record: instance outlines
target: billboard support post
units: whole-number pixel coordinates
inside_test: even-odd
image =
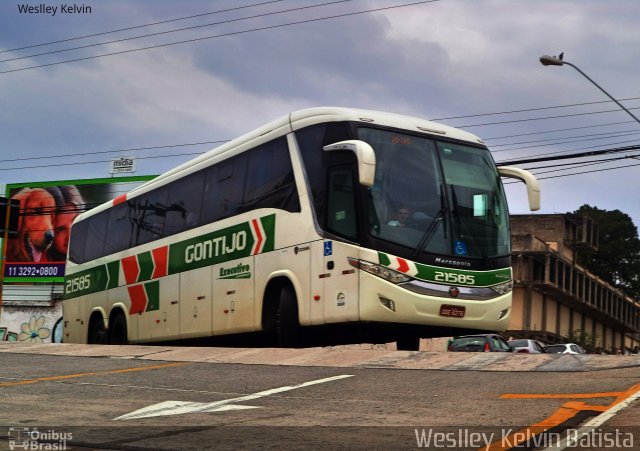
[[[7,201],[6,204],[5,221],[3,234],[2,255],[2,260],[0,272],[0,320],[2,316],[3,295],[4,281],[5,264],[6,258],[6,248],[9,235],[10,218],[11,206],[11,202]]]

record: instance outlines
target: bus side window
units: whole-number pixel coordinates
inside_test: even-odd
[[[163,187],[158,189],[144,194],[135,198],[137,202],[136,239],[135,244],[138,245],[144,244],[163,237],[167,205],[167,188]]]
[[[104,256],[106,244],[110,238],[107,232],[107,226],[109,215],[108,209],[75,224],[72,229],[73,230],[70,241],[69,258],[73,263],[84,263]]]
[[[183,178],[168,185],[168,194],[166,204],[166,214],[164,232],[164,236],[169,236],[187,230],[191,229],[202,224],[200,212],[203,200],[203,189],[205,176],[203,170]]]
[[[261,208],[275,208],[293,212],[301,211],[287,143],[285,138],[281,138],[258,147],[248,153],[248,164],[244,196],[243,212]]]
[[[104,248],[104,255],[108,255],[128,248],[133,245],[136,213],[135,203],[129,200],[114,206],[109,211],[108,225],[106,232]]]
[[[329,188],[328,186],[327,219],[327,226],[329,230],[339,235],[353,239],[357,239],[356,217],[355,196],[352,170],[343,166],[331,168],[328,174]]]
[[[244,179],[246,168],[246,155],[242,154],[216,164],[207,170],[202,208],[203,214],[202,223],[208,223],[223,219],[234,215],[240,213],[242,204]]]
[[[86,220],[76,223],[73,227],[73,233],[69,242],[69,260],[75,263],[83,263],[96,257],[92,255],[86,255],[90,252],[94,252],[99,246],[99,253],[103,252],[101,244],[104,242],[104,237],[96,243],[101,245],[92,246],[92,242],[87,249],[87,236],[92,217],[91,217]]]

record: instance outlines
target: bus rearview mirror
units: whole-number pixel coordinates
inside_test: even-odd
[[[358,164],[358,169],[359,183],[364,186],[371,187],[374,183],[376,160],[375,153],[372,147],[364,141],[356,140],[347,140],[327,145],[323,147],[323,151],[336,151],[349,150],[353,152],[356,156]]]
[[[535,176],[528,171],[518,168],[507,166],[502,167],[498,167],[498,172],[500,176],[504,177],[517,179],[524,182],[526,186],[528,195],[529,207],[531,211],[536,211],[540,209],[540,190],[539,183]]]

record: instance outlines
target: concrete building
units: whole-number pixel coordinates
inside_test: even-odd
[[[581,335],[592,341],[589,351],[602,350],[609,353],[630,352],[640,346],[640,301],[627,296],[576,263],[576,254],[579,249],[587,247],[598,249],[598,227],[588,217],[570,214],[548,215],[511,215],[514,281],[513,304],[509,329],[505,334],[515,337],[538,339],[546,343],[565,342]]]

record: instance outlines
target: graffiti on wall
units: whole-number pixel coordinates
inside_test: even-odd
[[[46,320],[45,316],[41,315],[37,317],[33,314],[28,321],[21,324],[19,332],[14,332],[8,331],[6,327],[0,328],[0,340],[9,341],[29,342],[34,343],[43,343],[51,337],[51,331],[45,324]]]
[[[0,342],[6,342],[11,341],[29,343],[58,343],[62,342],[63,323],[62,318],[62,301],[57,301],[49,305],[34,305],[35,302],[14,303],[1,305],[0,334]]]
[[[0,341],[8,341],[13,342],[17,341],[18,334],[14,332],[9,332],[6,327],[0,327]]]

